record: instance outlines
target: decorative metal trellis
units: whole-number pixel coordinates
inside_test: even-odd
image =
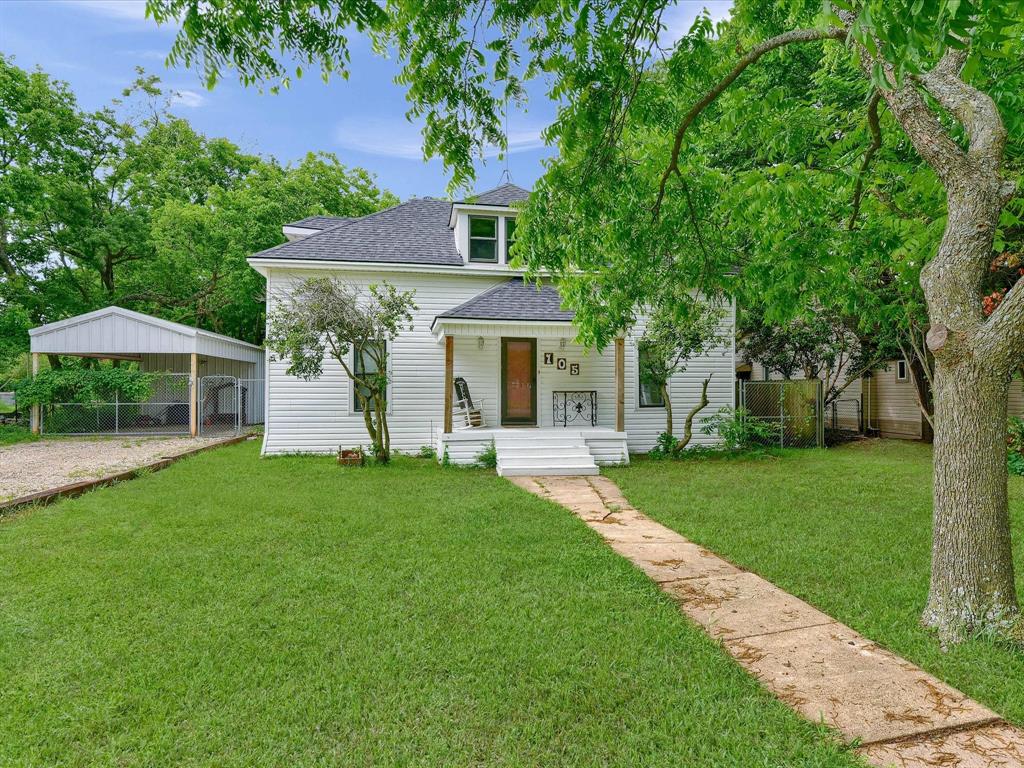
[[[597,426],[597,391],[553,391],[553,425],[566,427],[571,426]]]

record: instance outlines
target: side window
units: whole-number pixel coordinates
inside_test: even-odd
[[[510,258],[510,252],[515,240],[515,233],[516,221],[514,217],[505,217],[505,248],[506,262],[508,262]]]
[[[638,387],[640,407],[664,407],[664,399],[660,383],[653,381],[646,373],[648,366],[648,356],[646,350],[642,347],[638,347],[638,366],[639,378]]]
[[[905,360],[897,360],[897,366],[896,375],[897,381],[908,381],[908,371],[907,364]]]
[[[497,228],[498,221],[496,217],[469,216],[469,262],[497,263],[498,259],[497,238]]]
[[[382,349],[381,345],[372,345],[359,349],[354,349],[353,354],[353,371],[357,377],[362,377],[366,374],[371,374],[377,372],[377,358],[381,356],[376,353]],[[357,412],[362,412],[363,408],[357,393],[357,388],[353,386],[353,410]],[[364,396],[369,394],[365,388],[358,388],[362,390]]]

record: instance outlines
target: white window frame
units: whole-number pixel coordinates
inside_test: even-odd
[[[500,216],[469,214],[467,220],[467,234],[468,240],[467,257],[467,264],[502,264],[502,245],[501,240],[504,229]],[[494,260],[474,259],[472,249],[474,240],[487,241],[492,242],[494,247]],[[472,230],[473,219],[489,220],[494,222],[495,238],[489,238],[478,236],[474,237]]]
[[[501,216],[500,236],[501,238],[499,263],[508,265],[509,261],[508,225],[510,221],[514,223],[517,217],[513,216]]]
[[[896,380],[900,382],[904,382],[909,380],[909,367],[906,360],[898,360],[896,366]]]
[[[641,349],[638,339],[634,347],[636,363],[635,375],[636,393],[635,410],[639,412],[649,412],[667,408],[662,394],[662,402],[657,404],[644,404],[642,399],[643,385],[641,379]],[[671,389],[671,376],[666,385]]]
[[[389,347],[387,363],[388,372],[387,405],[386,412],[389,416],[393,414],[394,408],[393,387],[394,383],[393,370],[393,362],[395,351],[395,342],[385,342]],[[355,409],[355,382],[346,376],[348,385],[347,400],[347,415],[356,416],[362,417],[362,411]],[[355,350],[353,346],[348,355],[348,364],[355,373]]]

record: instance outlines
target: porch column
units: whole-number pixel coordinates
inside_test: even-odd
[[[452,336],[445,335],[445,342],[444,410],[444,420],[443,433],[452,433],[453,380],[454,354],[454,340]]]
[[[39,404],[32,404],[30,411],[30,422],[31,432],[36,435],[40,434],[41,428],[41,412]],[[31,371],[33,379],[39,372],[39,353],[31,353]]]
[[[189,404],[190,420],[190,436],[194,438],[198,435],[199,420],[198,407],[198,355],[194,351],[190,356],[190,400]]]
[[[624,419],[624,396],[625,392],[624,377],[624,338],[619,337],[615,339],[615,374],[616,396],[616,431],[621,432],[625,432]]]

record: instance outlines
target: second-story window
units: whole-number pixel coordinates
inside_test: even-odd
[[[516,220],[512,217],[505,217],[505,259],[507,263],[511,257],[510,255],[512,246],[515,240],[515,234]]]
[[[497,263],[498,259],[497,238],[498,221],[496,217],[469,216],[469,262],[478,262]]]

